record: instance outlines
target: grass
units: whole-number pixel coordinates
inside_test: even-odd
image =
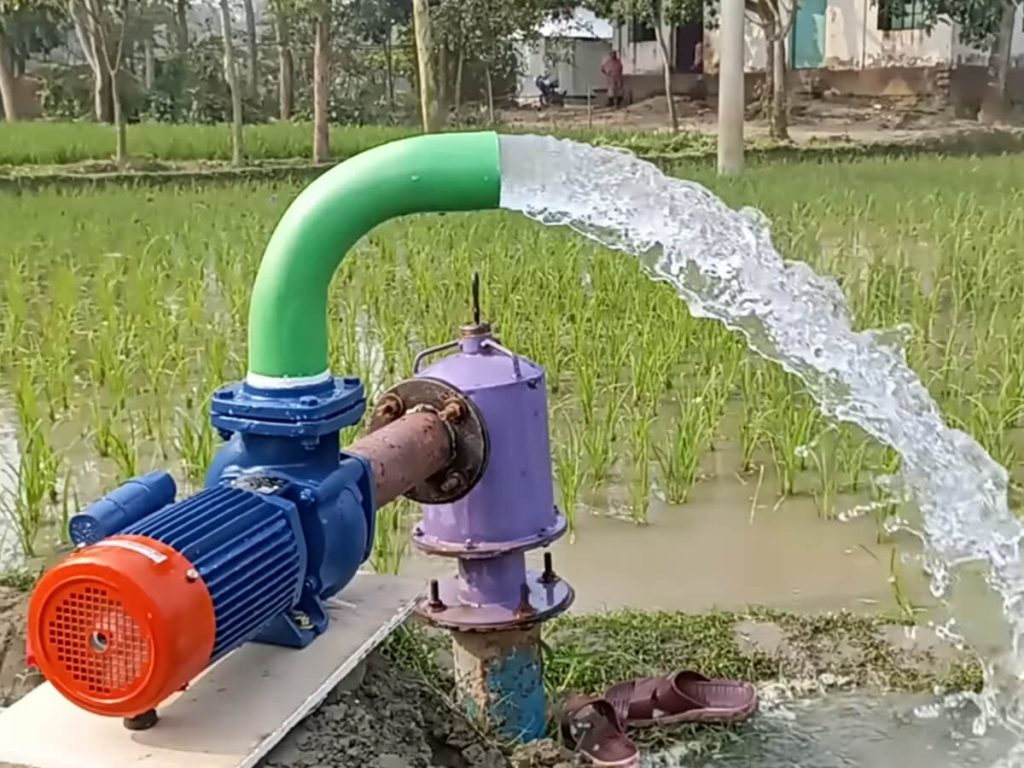
[[[633,261],[506,213],[421,218],[385,225],[358,246],[331,287],[330,353],[333,369],[363,376],[371,393],[408,373],[415,350],[448,339],[469,314],[469,279],[474,269],[483,273],[484,306],[506,345],[546,366],[551,390],[554,464],[561,502],[574,526],[590,490],[614,484],[625,488],[630,518],[656,525],[655,492],[680,505],[698,484],[745,472],[781,495],[812,495],[828,519],[867,496],[870,477],[898,469],[893,456],[850,427],[834,428],[820,419],[794,378],[746,354],[742,343],[712,322],[693,318],[666,286],[649,282]],[[168,466],[185,485],[197,485],[218,441],[206,422],[207,399],[218,384],[244,375],[246,304],[259,259],[275,222],[299,188],[278,183],[33,193],[0,197],[0,422],[16,426],[21,449],[6,505],[28,551],[65,515],[69,499],[92,499],[130,473]],[[967,428],[1021,481],[1020,450],[1024,411],[1024,231],[1024,156],[995,159],[906,159],[756,167],[740,179],[723,183],[704,170],[680,166],[678,172],[708,183],[733,204],[756,204],[769,216],[780,251],[837,277],[850,300],[858,327],[909,324],[908,356],[950,420]],[[388,571],[401,559],[407,520],[401,515],[381,525],[378,561]],[[710,473],[702,458],[732,444],[743,454],[733,465]]]
[[[66,165],[109,160],[113,152],[113,128],[90,122],[36,122],[0,123],[0,166]],[[224,125],[141,123],[128,126],[128,146],[133,158],[153,160],[158,164],[191,161],[227,161],[231,159],[230,130]],[[275,123],[247,126],[245,130],[245,150],[247,158],[254,161],[282,160],[312,157],[312,125],[304,123]],[[609,143],[639,151],[675,154],[698,151],[713,151],[714,139],[701,134],[640,133],[627,130],[602,130],[570,129],[559,131],[560,135],[596,143]],[[418,133],[414,126],[332,126],[330,140],[333,159],[341,160],[380,144]]]
[[[941,658],[928,651],[900,648],[892,640],[901,630],[901,620],[841,613],[812,616],[755,608],[742,613],[712,611],[702,614],[627,611],[562,617],[546,625],[543,648],[545,683],[549,698],[555,705],[571,692],[601,695],[613,684],[636,678],[692,669],[713,677],[749,680],[756,683],[781,682],[800,694],[838,688],[932,693],[939,690],[949,693],[979,690],[982,683],[982,667],[966,654]],[[419,678],[443,705],[454,706],[452,671],[443,663],[450,640],[442,633],[408,624],[385,643],[384,656]],[[646,747],[683,749],[688,753],[711,754],[741,739],[741,731],[727,727],[686,726],[666,732],[657,729],[632,734]],[[551,736],[559,738],[553,726]]]

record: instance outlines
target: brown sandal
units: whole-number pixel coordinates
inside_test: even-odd
[[[639,764],[639,750],[627,735],[614,707],[606,700],[577,694],[569,697],[563,705],[561,721],[563,733],[569,746],[585,757],[591,765],[601,768],[636,768]]]
[[[663,677],[650,677],[617,684],[607,690],[605,697],[614,709],[618,720],[629,728],[643,728],[689,723],[712,724],[733,724],[747,719],[758,708],[757,690],[750,683],[727,680],[713,680],[694,672],[684,671]]]

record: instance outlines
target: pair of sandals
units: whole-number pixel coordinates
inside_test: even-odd
[[[590,697],[578,694],[570,696],[562,706],[563,734],[569,744],[593,766],[601,768],[635,768],[639,765],[640,751],[627,734],[627,729],[666,727],[687,723],[702,724],[733,724],[746,720],[756,711],[758,704],[757,690],[749,683],[726,680],[713,680],[694,672],[685,671],[662,677],[648,677],[617,684],[608,689],[603,697]]]

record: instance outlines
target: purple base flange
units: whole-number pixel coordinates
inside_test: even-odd
[[[573,602],[575,594],[568,582],[556,576],[553,581],[545,583],[541,571],[526,571],[526,584],[529,588],[528,607],[525,601],[514,607],[503,604],[473,605],[460,603],[460,594],[464,588],[459,576],[440,580],[438,584],[438,596],[444,607],[432,606],[430,598],[424,598],[416,607],[416,613],[429,623],[444,629],[479,632],[526,628],[547,620],[567,610]]]
[[[556,511],[555,521],[553,525],[540,530],[536,534],[516,540],[496,542],[475,541],[470,539],[461,542],[447,541],[434,536],[427,535],[423,530],[422,523],[417,523],[412,532],[413,542],[417,548],[427,554],[448,557],[458,557],[464,559],[476,559],[487,558],[545,547],[562,536],[567,531],[567,521],[564,515]]]

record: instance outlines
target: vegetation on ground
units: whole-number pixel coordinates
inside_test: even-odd
[[[591,245],[569,232],[541,227],[509,213],[418,218],[384,225],[354,250],[331,287],[330,350],[333,369],[364,378],[371,402],[388,384],[407,375],[417,349],[447,339],[469,311],[469,278],[474,269],[483,273],[485,313],[496,321],[504,343],[548,368],[559,500],[573,527],[596,490],[614,485],[627,491],[604,512],[645,525],[655,494],[684,511],[692,487],[715,476],[710,454],[736,448],[723,472],[749,474],[763,501],[773,496],[811,495],[826,519],[867,507],[881,522],[897,508],[871,481],[898,468],[897,458],[852,427],[825,424],[796,380],[747,353],[742,342],[714,323],[693,318],[665,285],[651,283],[632,260]],[[116,483],[153,467],[171,468],[186,489],[199,483],[218,442],[207,421],[209,396],[220,384],[243,376],[249,291],[264,247],[281,212],[299,189],[293,185],[256,185],[4,195],[0,261],[0,415],[18,434],[0,505],[25,553],[42,555],[60,541],[66,516]],[[953,424],[969,430],[1020,483],[1021,420],[1024,415],[1024,275],[1016,267],[1024,241],[1020,182],[1024,157],[995,159],[920,159],[758,168],[737,181],[710,181],[732,204],[756,204],[770,217],[780,252],[837,277],[850,301],[858,327],[908,326],[907,355]],[[414,507],[400,504],[382,524],[376,557],[383,570],[394,570],[401,560]]]

